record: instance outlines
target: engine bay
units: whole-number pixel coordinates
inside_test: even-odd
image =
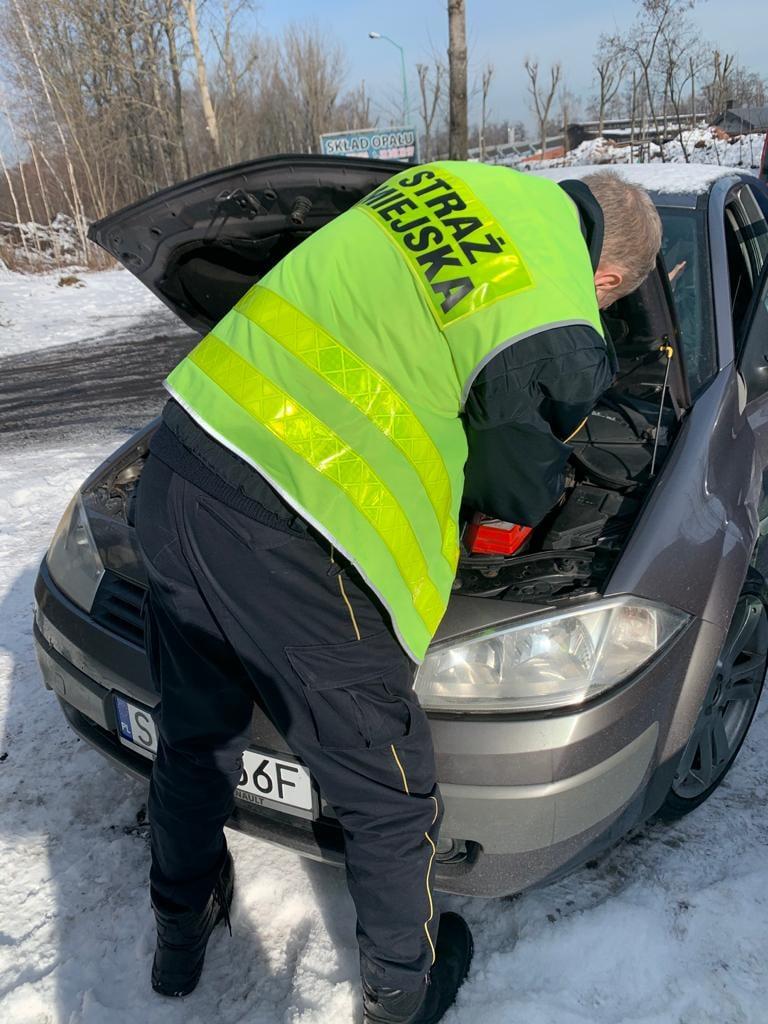
[[[508,600],[539,602],[585,596],[597,592],[619,554],[640,511],[651,484],[668,451],[675,424],[673,410],[660,408],[660,394],[656,402],[631,399],[613,390],[604,396],[571,443],[573,448],[562,498],[541,524],[534,528],[521,548],[512,556],[475,554],[464,543],[453,591],[470,596],[494,597]]]
[[[569,442],[572,448],[563,493],[555,508],[529,534],[515,553],[507,556],[472,552],[465,527],[454,592],[466,595],[515,601],[544,602],[586,597],[598,593],[625,544],[653,482],[668,453],[689,401],[684,369],[676,354],[677,326],[670,320],[672,305],[667,299],[668,283],[661,262],[643,286],[608,310],[603,323],[616,352],[619,370],[613,387],[604,394],[577,434]]]

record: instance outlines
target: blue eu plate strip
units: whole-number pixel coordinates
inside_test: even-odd
[[[119,730],[122,736],[129,741],[133,741],[133,737],[128,707],[126,701],[119,697],[114,698],[115,703]]]

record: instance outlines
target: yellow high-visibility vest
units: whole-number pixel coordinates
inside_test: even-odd
[[[403,170],[298,246],[257,283],[170,374],[165,386],[203,428],[263,474],[281,495],[353,562],[390,613],[399,640],[414,660],[421,661],[446,609],[458,558],[458,516],[468,444],[460,417],[470,387],[484,365],[503,348],[551,326],[586,323],[601,332],[591,264],[575,204],[556,183],[501,167],[470,163],[440,162]]]

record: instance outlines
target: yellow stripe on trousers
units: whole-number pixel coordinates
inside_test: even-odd
[[[424,924],[424,930],[432,955],[432,965],[436,960],[436,950],[429,930],[429,926],[434,918],[434,906],[430,884],[431,872],[436,852],[436,846],[426,830],[424,836],[431,849],[426,876],[426,888],[430,913]],[[390,748],[402,778],[405,793],[410,795],[410,792],[405,771],[393,743]],[[439,807],[436,797],[430,796],[435,805],[435,813],[430,827],[434,826],[439,814]]]
[[[357,511],[367,519],[389,551],[412,597],[414,607],[431,635],[435,633],[445,608],[431,577],[424,555],[407,517],[391,492],[362,457],[354,451],[334,431],[215,335],[209,333],[187,357],[228,396],[298,455],[312,468],[334,482],[345,494]]]

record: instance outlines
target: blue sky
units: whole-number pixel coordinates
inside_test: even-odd
[[[470,80],[478,83],[482,67],[489,62],[496,67],[490,96],[489,120],[520,119],[532,126],[522,62],[527,54],[538,58],[544,66],[558,59],[562,61],[568,87],[586,100],[594,88],[591,60],[595,42],[601,32],[627,28],[633,19],[636,5],[630,0],[467,0]],[[367,38],[372,29],[391,36],[405,48],[409,68],[412,111],[416,111],[415,63],[429,60],[432,51],[445,52],[447,44],[447,0],[315,0],[261,0],[252,22],[269,34],[277,34],[291,21],[313,20],[343,45],[348,61],[346,85],[350,87],[365,79],[370,95],[384,99],[389,112],[399,107],[401,94],[399,52],[387,43]],[[701,36],[725,52],[735,52],[744,66],[766,73],[766,51],[768,36],[768,0],[699,0],[691,16]],[[0,146],[10,156],[10,145],[4,123],[0,122]],[[389,113],[379,110],[379,125],[389,121]],[[220,0],[209,0],[210,11]]]
[[[522,61],[527,54],[538,57],[543,65],[560,58],[570,90],[585,97],[592,91],[591,57],[597,37],[603,31],[626,28],[634,18],[635,4],[628,0],[476,0],[467,0],[470,77],[479,79],[481,68],[490,61],[496,67],[490,98],[491,120],[522,119],[530,123]],[[394,107],[400,100],[400,68],[398,51],[385,42],[367,39],[371,28],[392,37],[404,47],[409,66],[428,59],[433,49],[445,52],[447,41],[447,0],[388,0],[384,3],[361,0],[263,0],[255,19],[269,34],[278,32],[287,22],[313,19],[343,44],[349,61],[347,84],[351,86],[364,78],[371,94],[387,96]],[[736,52],[742,64],[765,73],[768,32],[768,3],[764,0],[699,0],[692,16],[702,38],[713,41],[722,51]],[[416,91],[415,70],[409,80],[413,100]]]

